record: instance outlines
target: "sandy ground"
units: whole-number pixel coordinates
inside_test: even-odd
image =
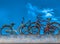
[[[0,43],[60,43],[60,36],[48,35],[41,35],[43,36],[37,35],[39,36],[33,35],[21,35],[17,36],[8,36],[10,37],[4,36],[0,36]]]

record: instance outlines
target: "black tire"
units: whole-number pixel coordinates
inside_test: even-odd
[[[31,27],[30,28],[30,32],[29,30],[30,34],[38,35],[39,33],[40,32],[38,27],[37,26],[33,26]]]
[[[29,33],[28,26],[24,25],[25,26],[22,26],[21,30],[21,34],[23,34],[28,35]]]
[[[10,30],[12,29],[10,27],[5,27],[1,29],[3,31],[4,30],[5,33],[7,33],[7,34],[4,34],[4,35],[8,35],[8,33],[10,34]],[[3,35],[3,34],[2,34]]]
[[[40,30],[40,24],[36,22],[32,22],[29,26],[28,28],[29,30],[30,35],[31,34],[36,33],[33,35],[35,35],[39,34]],[[36,30],[37,30],[37,31],[36,32]]]

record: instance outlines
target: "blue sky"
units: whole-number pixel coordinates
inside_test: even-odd
[[[21,18],[24,16],[26,20],[31,19],[32,21],[33,16],[30,15],[32,14],[28,15],[28,10],[30,10],[26,8],[28,7],[27,4],[29,3],[33,6],[35,6],[39,9],[37,10],[41,9],[50,8],[54,10],[53,13],[54,11],[54,15],[53,16],[57,17],[59,20],[60,12],[60,0],[0,0],[0,27],[4,24],[11,24],[9,23],[14,22],[16,25],[16,29],[18,27],[20,22],[21,22]]]

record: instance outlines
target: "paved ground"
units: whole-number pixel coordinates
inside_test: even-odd
[[[0,43],[60,43],[60,36],[58,34],[57,36],[51,35],[43,35],[41,36],[37,35],[39,36],[33,35],[27,35],[29,36],[25,35],[21,35],[19,36],[12,36],[8,37],[4,36],[0,37]]]

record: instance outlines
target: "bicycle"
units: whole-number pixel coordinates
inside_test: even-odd
[[[44,32],[49,34],[53,34],[56,29],[60,30],[59,29],[60,24],[56,22],[50,22],[51,20],[51,18],[47,18],[48,21],[47,22],[46,27],[44,31]]]
[[[1,29],[1,33],[3,29],[4,30],[6,31],[4,32],[9,33],[12,34],[10,35],[16,34],[13,29],[13,26],[16,24],[12,23],[9,25],[3,25]],[[5,30],[6,28],[7,30]],[[9,29],[7,29],[7,28],[8,28]],[[1,34],[2,36],[2,33]]]

